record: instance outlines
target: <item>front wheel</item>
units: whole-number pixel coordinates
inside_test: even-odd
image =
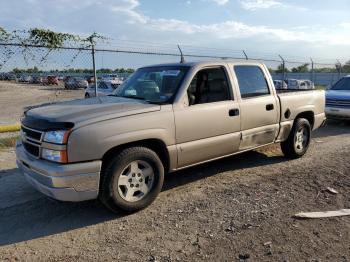
[[[132,147],[122,151],[106,163],[106,167],[102,174],[100,188],[100,199],[103,204],[114,212],[121,211],[133,212],[143,209],[152,203],[162,189],[164,178],[164,168],[160,159],[156,153],[150,149],[143,147]]]
[[[308,120],[303,118],[298,118],[300,119],[295,120],[295,123],[286,141],[285,141],[281,143],[281,147],[282,151],[286,157],[293,158],[298,158],[304,155],[306,152],[309,146],[311,139],[311,129],[310,124]]]

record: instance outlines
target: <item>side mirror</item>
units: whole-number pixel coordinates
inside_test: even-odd
[[[189,100],[189,104],[190,106],[195,104],[195,96],[193,94],[189,94],[188,98]]]

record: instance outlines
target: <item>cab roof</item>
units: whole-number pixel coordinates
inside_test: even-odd
[[[172,66],[197,67],[201,67],[219,65],[229,64],[248,65],[263,65],[263,63],[257,61],[245,60],[241,59],[243,60],[237,59],[238,60],[226,59],[222,59],[218,60],[200,61],[185,62],[183,63],[177,62],[179,63],[166,63],[150,65],[141,67],[141,68],[154,67],[168,66]]]

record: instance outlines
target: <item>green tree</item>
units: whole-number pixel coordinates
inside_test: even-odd
[[[306,64],[303,64],[297,67],[292,68],[292,72],[295,73],[305,73],[309,72],[308,66],[310,65],[308,63],[304,63]]]
[[[279,64],[281,65],[278,65],[277,70],[275,70],[275,73],[282,73],[283,71],[283,64]],[[285,74],[286,73],[290,72],[286,66],[284,69]]]
[[[350,73],[350,60],[346,62],[342,68],[342,72],[346,73]]]

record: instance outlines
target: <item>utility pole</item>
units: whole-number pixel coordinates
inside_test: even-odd
[[[312,58],[310,58],[311,62],[311,81],[314,82],[314,63]]]

